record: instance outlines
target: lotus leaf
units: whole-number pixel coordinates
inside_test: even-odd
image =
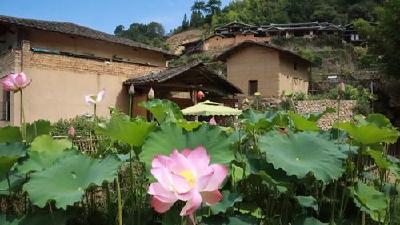
[[[367,118],[366,117],[366,122],[371,123],[381,128],[382,127],[392,128],[393,126],[388,118],[381,114],[369,114]]]
[[[25,156],[26,152],[26,149],[24,144],[17,142],[13,143],[0,143],[0,177],[4,176],[8,173],[11,168],[19,158]]]
[[[388,168],[392,165],[391,163],[383,153],[384,152],[376,150],[368,149],[366,152],[374,161],[377,166],[381,169],[390,169]]]
[[[8,142],[9,143],[14,142],[18,142],[22,141],[22,136],[19,127],[7,126],[5,127],[0,128],[0,143],[4,143]]]
[[[113,140],[122,142],[123,143],[138,147],[142,146],[146,137],[155,127],[155,123],[150,123],[146,121],[138,119],[131,121],[130,118],[123,115],[119,113],[113,113],[110,120],[106,124],[101,124],[98,130],[101,133],[112,138]]]
[[[91,185],[100,185],[105,181],[112,181],[116,175],[121,162],[113,157],[109,157],[102,160],[96,159],[80,154],[60,159],[57,163],[42,171],[33,173],[29,182],[24,185],[24,189],[28,192],[32,203],[40,207],[44,207],[49,200],[55,200],[55,207],[66,209],[67,205],[72,205],[76,202],[80,201],[85,190]]]
[[[183,118],[182,112],[180,110],[177,104],[168,100],[165,100],[156,99],[149,101],[140,103],[140,105],[150,111],[158,122],[161,123],[165,121],[176,121]]]
[[[232,208],[236,202],[240,202],[242,201],[242,197],[241,195],[237,193],[233,193],[229,191],[226,190],[222,192],[223,197],[222,201],[216,204],[217,205],[210,206],[212,214],[216,215],[217,214],[221,213],[225,213],[227,209]]]
[[[72,147],[72,143],[66,139],[56,140],[51,137],[47,135],[41,135],[43,136],[36,137],[32,143],[31,142],[31,147],[29,153],[29,159],[25,161],[22,165],[18,166],[18,171],[23,173],[27,173],[33,171],[39,171],[44,169],[48,167],[54,163],[59,157],[66,157],[70,155],[76,153],[72,151],[68,154],[63,154],[65,149],[68,149]]]
[[[349,122],[339,123],[334,125],[334,127],[343,130],[347,132],[349,136],[353,138],[356,141],[362,144],[366,145],[384,142],[387,143],[395,143],[399,137],[399,133],[396,129],[392,128],[383,127],[379,127],[374,124],[369,123],[358,126]]]
[[[259,147],[261,152],[265,152],[267,161],[275,166],[275,168],[281,168],[289,175],[294,175],[298,178],[304,178],[307,174],[312,173],[316,179],[320,180],[327,183],[341,176],[344,170],[343,165],[343,160],[347,157],[343,152],[339,150],[339,147],[344,147],[336,144],[335,143],[319,137],[317,133],[311,132],[289,133],[287,136],[276,132],[270,132],[260,138]]]
[[[211,216],[205,218],[200,225],[253,225],[258,224],[256,219],[254,217],[250,216],[242,216],[228,217],[228,218],[220,216]]]
[[[264,131],[268,130],[273,127],[273,123],[271,122],[272,118],[275,114],[273,111],[263,112],[263,113],[250,109],[247,110],[243,111],[242,115],[239,117],[243,119],[242,123],[243,122],[245,126],[248,131]]]
[[[7,179],[5,176],[0,178],[0,196],[3,195],[8,195],[10,194],[10,190],[13,192],[19,191],[21,187],[25,180],[25,174],[22,174],[18,173],[14,170],[8,174],[8,178],[10,183],[10,187]]]
[[[313,217],[309,217],[305,218],[300,218],[296,220],[293,224],[296,225],[328,225],[328,223],[323,223],[317,219]]]
[[[386,210],[388,206],[388,201],[384,193],[378,191],[373,187],[365,184],[359,181],[355,186],[350,188],[351,192],[353,196],[354,203],[363,211],[369,214],[374,221],[383,222],[385,219],[386,214]]]
[[[302,131],[319,131],[320,129],[315,121],[308,120],[300,115],[297,114],[290,111],[288,115],[289,117],[293,123],[296,129]]]
[[[187,132],[174,123],[163,123],[157,131],[151,133],[147,139],[140,154],[140,158],[148,167],[155,156],[160,154],[163,155],[169,155],[174,149],[181,150],[186,148],[193,149],[199,146],[204,146],[207,150],[211,157],[211,163],[221,163],[225,164],[231,162],[234,158],[234,154],[231,148],[231,143],[232,141],[226,133],[222,129],[217,126],[211,126],[207,124],[204,124],[191,132]]]
[[[302,207],[311,208],[317,211],[318,209],[318,203],[316,199],[314,197],[310,196],[295,196],[295,198]]]
[[[187,131],[191,131],[199,127],[202,123],[203,122],[193,121],[188,121],[184,119],[180,119],[177,123],[179,126],[183,128]]]
[[[39,120],[27,125],[26,126],[26,140],[28,143],[32,142],[35,138],[42,135],[46,135],[50,134],[51,125],[49,121],[43,120]]]
[[[19,225],[20,219],[12,218],[6,218],[8,217],[4,214],[0,214],[0,224],[3,225]]]

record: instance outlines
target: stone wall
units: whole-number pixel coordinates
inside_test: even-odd
[[[336,111],[338,107],[338,100],[306,100],[304,101],[299,101],[295,102],[296,109],[298,113],[303,114],[316,113],[320,113],[324,112],[328,108],[334,108]],[[340,110],[339,117],[340,121],[350,121],[353,116],[353,111],[356,106],[356,101],[352,100],[341,100],[340,103]],[[325,130],[330,128],[337,120],[337,112],[333,113],[329,113],[325,115],[318,121],[318,125]]]

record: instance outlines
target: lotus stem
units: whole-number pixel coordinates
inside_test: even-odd
[[[93,115],[94,121],[96,121],[97,115],[97,104],[92,105],[94,106],[94,110]]]
[[[22,89],[18,92],[20,92],[20,120],[21,132],[23,140],[26,141],[26,133],[25,118],[23,104],[23,93]]]
[[[118,225],[123,225],[122,210],[122,202],[121,191],[119,179],[119,175],[117,173],[116,181],[117,189],[117,193],[118,209],[118,216],[117,214]]]
[[[11,196],[12,195],[11,184],[9,176],[9,172],[7,172],[6,175],[7,182],[9,191],[9,195]]]

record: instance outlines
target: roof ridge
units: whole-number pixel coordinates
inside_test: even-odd
[[[47,20],[24,18],[4,15],[0,15],[0,23],[13,24],[18,26],[27,27],[35,29],[44,30],[51,32],[55,32],[62,33],[84,37],[123,45],[159,52],[171,56],[175,56],[175,54],[163,49],[155,47],[139,42],[133,41],[133,40],[121,37],[111,34],[86,26],[66,21],[59,21]],[[70,26],[66,28],[61,25]],[[71,28],[76,28],[72,30]]]

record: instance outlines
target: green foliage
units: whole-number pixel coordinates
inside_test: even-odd
[[[371,113],[371,104],[375,99],[376,97],[367,89],[360,86],[359,87],[355,87],[351,85],[347,84],[345,86],[345,92],[340,95],[340,99],[343,100],[355,100],[357,103],[356,108],[353,110],[357,113],[366,115],[367,114]],[[308,96],[308,99],[328,99],[337,100],[339,96],[338,88],[332,88],[332,89],[325,93],[321,94]]]
[[[315,67],[316,66],[321,66],[323,58],[322,59],[322,55],[315,51],[310,48],[302,48],[301,50],[300,48],[299,55],[300,55],[306,59],[307,59],[313,63]]]
[[[0,177],[6,176],[6,175],[13,166],[17,161],[19,158],[25,156],[26,152],[26,148],[23,144],[19,142],[14,142],[16,143],[0,143]]]
[[[62,158],[56,163],[42,171],[33,173],[29,182],[23,186],[24,188],[30,196],[32,203],[40,207],[44,207],[48,202],[54,200],[56,207],[66,209],[67,206],[71,206],[76,202],[80,201],[86,189],[91,185],[100,185],[105,181],[113,181],[117,173],[120,163],[113,157],[108,157],[102,160],[97,159],[93,159],[81,154],[77,154],[72,156]]]
[[[100,124],[98,130],[102,134],[107,136],[114,140],[137,147],[141,147],[143,144],[145,139],[150,132],[154,129],[155,125],[154,123],[150,123],[141,119],[135,119],[131,121],[129,117],[118,112],[113,112],[113,113],[109,121]]]
[[[234,203],[240,202],[243,200],[241,195],[237,193],[233,193],[229,191],[223,191],[222,194],[224,196],[222,201],[213,206],[210,207],[211,209],[212,214],[217,215],[215,214],[224,213],[229,209],[231,208],[236,204]]]
[[[193,149],[197,147],[202,146],[206,148],[211,157],[211,161],[214,163],[221,163],[226,164],[231,162],[234,158],[234,153],[230,146],[231,142],[228,135],[220,128],[216,126],[211,126],[207,124],[204,124],[191,132],[187,132],[180,127],[173,123],[163,123],[158,130],[150,134],[143,146],[143,150],[140,154],[141,159],[147,166],[151,164],[152,159],[158,154],[169,155],[174,149],[180,151],[186,148]]]
[[[149,166],[155,155],[168,155],[175,149],[180,150],[204,146],[210,155],[211,163],[225,164],[230,171],[221,188],[223,199],[213,206],[204,205],[195,212],[196,224],[233,225],[289,224],[310,225],[337,224],[360,224],[364,219],[363,215],[367,215],[366,224],[398,224],[399,197],[400,160],[387,154],[387,144],[397,140],[399,133],[386,117],[380,114],[371,114],[365,118],[357,115],[351,122],[337,124],[336,128],[326,131],[320,130],[315,123],[323,114],[332,110],[319,114],[301,115],[289,111],[265,111],[245,110],[236,123],[235,128],[225,128],[183,119],[176,105],[166,101],[157,100],[144,103],[158,121],[151,123],[138,118],[133,119],[114,110],[109,120],[97,124],[92,121],[93,130],[97,128],[104,138],[113,140],[109,144],[113,150],[94,154],[83,154],[75,150],[70,141],[65,139],[55,139],[48,135],[42,135],[35,129],[33,142],[24,142],[20,139],[19,128],[0,128],[0,179],[1,212],[7,212],[7,218],[0,213],[0,224],[77,224],[84,225],[113,224],[122,217],[125,225],[142,224],[179,224],[189,219],[178,216],[184,203],[180,202],[174,205],[170,211],[160,216],[153,211],[147,191],[150,180],[148,173]],[[15,219],[10,216],[12,209],[19,217]],[[13,209],[20,204],[24,209]]]
[[[369,214],[373,220],[382,222],[385,221],[386,211],[388,206],[388,202],[387,198],[384,193],[379,192],[373,187],[365,184],[359,181],[355,186],[350,188],[351,192],[353,196],[354,203],[363,211]]]
[[[267,0],[245,0],[243,1],[233,1],[223,9],[221,13],[214,15],[212,22],[213,27],[219,26],[231,21],[241,21],[246,23],[259,24],[277,23],[298,22],[317,21],[332,22],[338,24],[346,24],[357,18],[362,18],[369,21],[373,21],[377,18],[377,14],[374,13],[374,9],[379,5],[380,1],[344,1],[340,0],[330,1],[304,0],[289,0],[285,1],[281,0],[277,1]]]
[[[358,143],[366,145],[384,142],[385,143],[395,143],[399,136],[399,132],[393,128],[379,127],[371,123],[359,125],[354,124],[350,122],[346,122],[342,123],[339,123],[334,126],[337,128],[346,131],[352,139],[353,139]]]
[[[323,223],[317,219],[313,217],[310,217],[306,218],[299,218],[299,219],[295,221],[294,225],[328,225],[328,223]]]
[[[343,165],[343,161],[346,157],[339,148],[345,148],[345,146],[339,146],[332,142],[317,136],[319,134],[313,133],[303,132],[285,135],[275,132],[270,132],[260,138],[260,150],[266,154],[266,160],[277,168],[283,169],[288,175],[294,175],[300,179],[305,178],[308,174],[312,174],[317,179],[327,183],[340,177],[344,170]]]
[[[400,65],[398,62],[400,61],[400,54],[397,48],[400,44],[400,35],[398,29],[400,26],[400,19],[398,16],[400,13],[400,0],[388,0],[383,3],[383,7],[377,10],[378,14],[378,24],[376,28],[368,30],[370,48],[372,53],[377,57],[382,65],[384,70],[386,74],[395,77],[399,77]]]
[[[96,125],[91,119],[84,116],[77,116],[77,117],[70,119],[62,119],[53,124],[52,123],[51,131],[51,135],[56,136],[68,136],[68,130],[71,126],[72,127],[74,128],[76,132],[76,136],[87,137],[88,137],[95,134]]]
[[[0,143],[11,142],[17,142],[22,140],[22,138],[20,130],[18,127],[7,126],[5,127],[0,128]]]
[[[316,212],[318,209],[318,203],[316,199],[314,197],[310,196],[295,196],[295,198],[301,206],[307,208],[311,208],[315,210]]]
[[[176,121],[182,119],[183,119],[183,115],[179,108],[179,106],[175,103],[168,100],[165,100],[156,99],[149,101],[140,103],[140,107],[141,106],[145,108],[152,113],[155,119],[160,123],[164,122],[165,121]]]
[[[162,24],[155,22],[151,22],[147,24],[137,23],[132,23],[127,30],[123,25],[119,25],[115,28],[114,33],[117,36],[126,38],[135,41],[143,43],[156,47],[168,49],[166,43],[164,42],[165,30]]]
[[[317,125],[316,121],[308,120],[305,118],[299,115],[292,112],[288,112],[290,113],[288,114],[294,125],[297,130],[304,131],[317,131],[320,129]]]
[[[40,171],[47,168],[53,164],[56,160],[62,156],[65,157],[64,150],[68,149],[72,147],[72,143],[70,141],[63,139],[59,140],[55,140],[49,136],[44,135],[38,137],[32,142],[31,147],[29,151],[29,159],[25,161],[22,165],[18,166],[18,171],[22,173],[28,173],[34,171]]]
[[[43,120],[39,120],[29,124],[29,122],[26,126],[26,140],[28,143],[32,142],[35,138],[41,135],[49,135],[51,130],[51,125],[49,121]]]

